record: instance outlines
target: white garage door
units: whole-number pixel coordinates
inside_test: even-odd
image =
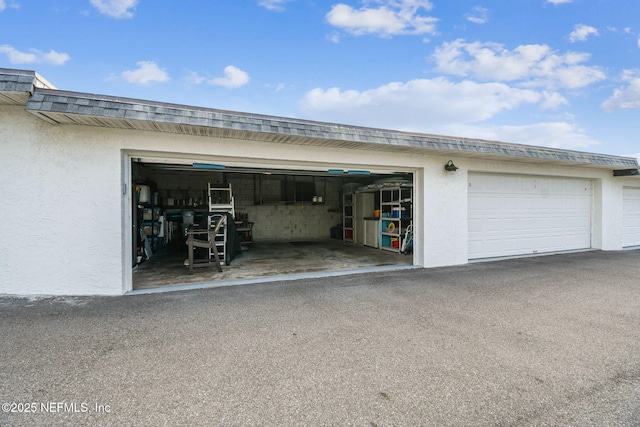
[[[623,188],[623,195],[623,246],[627,247],[636,246],[640,246],[640,188]]]
[[[530,254],[569,250],[586,249],[591,247],[591,223],[592,189],[590,180],[553,177],[547,177],[470,173],[468,195],[469,259],[473,259]]]

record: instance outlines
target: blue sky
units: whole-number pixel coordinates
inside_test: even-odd
[[[620,155],[640,156],[640,2],[633,0],[374,0],[365,1],[275,0],[165,0],[0,0],[0,67],[35,70],[60,89],[365,126],[486,139]]]

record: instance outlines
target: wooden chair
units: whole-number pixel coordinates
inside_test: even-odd
[[[204,229],[196,229],[187,231],[188,260],[189,271],[192,275],[194,267],[207,267],[214,263],[219,273],[222,271],[219,254],[216,245],[215,238],[225,221],[226,215],[221,215],[214,228]],[[214,257],[213,262],[209,256],[206,260],[195,262],[194,257],[194,248],[204,248],[208,249],[213,253]]]

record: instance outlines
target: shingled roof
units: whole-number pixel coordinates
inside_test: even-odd
[[[0,104],[25,105],[29,98],[33,93],[36,87],[44,88],[57,89],[53,85],[37,73],[35,71],[6,69],[0,68]]]
[[[320,122],[230,111],[110,96],[58,90],[49,85],[34,72],[0,69],[0,104],[3,100],[23,101],[27,111],[48,122],[172,133],[213,137],[233,138],[278,143],[401,152],[411,152],[424,155],[454,155],[462,157],[497,158],[523,162],[547,163],[577,166],[583,165],[613,169],[638,169],[638,161],[633,158],[476,139],[424,134]]]

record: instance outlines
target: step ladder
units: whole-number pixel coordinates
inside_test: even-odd
[[[413,249],[413,224],[410,224],[407,228],[405,234],[402,244],[401,248],[400,253],[405,254],[411,253]]]
[[[226,185],[208,183],[208,203],[209,207],[208,222],[209,228],[213,230],[220,221],[220,217],[224,216],[225,218],[214,237],[219,259],[221,264],[229,265],[230,261],[226,253],[227,243],[227,230],[228,230],[226,218],[229,213],[231,216],[231,222],[235,217],[235,207],[231,184]],[[212,259],[215,255],[212,249],[209,252],[209,258]]]
[[[208,187],[208,194],[209,212],[226,212],[231,214],[235,218],[234,198],[232,192],[232,188],[230,182],[226,187],[219,184],[212,185],[209,182]]]

